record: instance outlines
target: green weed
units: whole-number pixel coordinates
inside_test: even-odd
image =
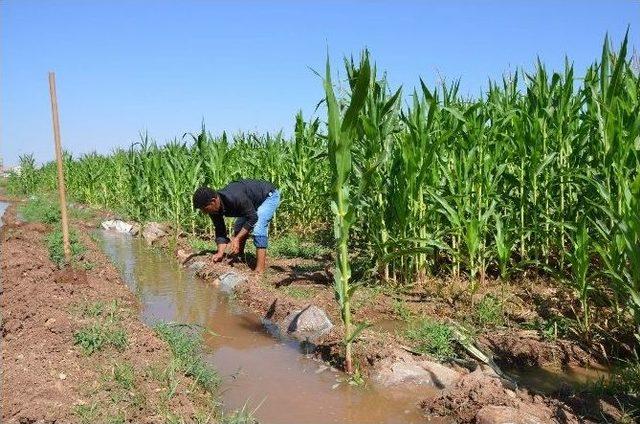
[[[405,337],[411,341],[415,349],[419,352],[431,355],[440,360],[446,360],[452,358],[454,354],[453,344],[454,336],[451,328],[445,324],[437,322],[427,318],[423,318],[416,322],[412,323],[405,332]]]
[[[477,322],[482,326],[496,326],[504,324],[504,317],[502,307],[502,303],[495,297],[491,295],[487,295],[475,306],[475,317]]]
[[[62,266],[64,262],[63,235],[61,229],[57,229],[49,234],[46,239],[50,258],[53,262],[59,266]],[[77,235],[74,231],[70,231],[69,238],[72,256],[74,260],[79,261],[80,257],[86,250],[84,246],[80,243]]]
[[[86,327],[74,333],[74,345],[78,345],[83,351],[88,356],[109,346],[121,351],[125,349],[128,343],[128,338],[126,332],[121,328],[115,327],[108,325],[97,323]]]
[[[114,364],[112,371],[112,378],[115,383],[121,388],[126,390],[130,390],[134,385],[135,374],[133,365],[125,362],[126,363],[118,363]]]
[[[541,319],[539,318],[534,321],[525,323],[522,326],[523,328],[535,330],[539,331],[544,338],[549,341],[554,341],[559,338],[566,337],[572,325],[572,320],[563,316],[553,316],[547,319]]]
[[[74,406],[73,410],[74,414],[79,418],[82,424],[93,424],[98,414],[98,406],[96,402],[92,402],[94,403],[83,405],[78,405]]]

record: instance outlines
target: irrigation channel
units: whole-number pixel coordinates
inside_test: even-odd
[[[151,249],[140,239],[114,232],[100,231],[103,250],[122,272],[126,285],[140,297],[142,321],[151,325],[159,320],[200,325],[219,335],[204,334],[205,360],[220,373],[224,380],[221,390],[225,410],[236,410],[246,405],[249,410],[257,408],[254,415],[262,424],[347,423],[424,423],[427,419],[433,423],[447,423],[448,419],[438,418],[425,418],[416,405],[420,400],[435,394],[435,389],[424,387],[413,389],[379,389],[375,387],[352,387],[344,381],[345,376],[322,363],[303,355],[297,342],[274,338],[267,330],[259,318],[243,311],[219,290],[180,267],[174,260],[164,253]]]

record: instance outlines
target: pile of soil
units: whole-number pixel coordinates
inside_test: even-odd
[[[194,382],[181,375],[174,376],[178,385],[175,395],[167,400],[165,382],[151,376],[149,370],[164,370],[172,359],[168,347],[154,332],[139,321],[137,300],[121,281],[118,271],[109,263],[89,237],[83,235],[82,242],[88,248],[83,261],[93,267],[89,270],[70,269],[60,270],[49,260],[44,238],[50,228],[43,224],[22,222],[16,219],[15,206],[11,205],[5,213],[1,236],[1,283],[0,305],[2,309],[2,422],[78,422],[82,419],[92,422],[105,422],[111,419],[120,418],[137,422],[162,422],[169,412],[189,420],[200,408],[209,395],[188,391]],[[96,320],[81,313],[82,309],[97,302],[115,306],[121,328],[125,329],[128,339],[127,346],[121,351],[109,348],[89,356],[74,344],[74,333]],[[125,390],[119,390],[113,381],[114,369],[123,364],[133,371],[133,384]]]

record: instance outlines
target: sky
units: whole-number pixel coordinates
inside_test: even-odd
[[[574,63],[578,77],[599,56],[606,32],[617,46],[630,24],[631,45],[640,48],[640,0],[630,1],[356,1],[206,1],[202,0],[162,1],[60,1],[0,0],[1,68],[1,127],[0,154],[6,166],[16,164],[20,155],[32,152],[40,163],[54,157],[48,78],[49,70],[56,73],[62,145],[75,156],[94,151],[105,154],[118,147],[127,148],[144,131],[160,143],[199,129],[203,121],[212,133],[247,131],[292,133],[295,113],[300,110],[309,118],[323,95],[322,82],[312,69],[322,71],[328,52],[336,75],[344,77],[341,67],[342,58],[368,48],[379,69],[386,71],[392,87],[404,86],[404,94],[410,93],[422,77],[428,84],[460,78],[463,95],[479,96],[490,78],[499,80],[504,73],[521,68],[531,70],[538,55],[551,69],[561,69],[566,54]]]

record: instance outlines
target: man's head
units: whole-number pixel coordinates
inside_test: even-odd
[[[208,187],[204,186],[199,188],[194,192],[193,197],[193,206],[195,209],[199,209],[204,213],[210,214],[219,212],[222,208],[222,205],[220,197],[217,192]]]

